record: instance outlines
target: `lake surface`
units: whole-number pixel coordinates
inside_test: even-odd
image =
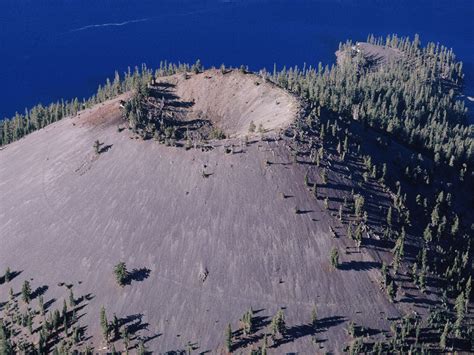
[[[424,43],[431,41],[439,42],[453,48],[459,59],[463,61],[466,74],[466,93],[474,97],[474,2],[470,0],[317,0],[309,1],[299,0],[271,1],[243,0],[239,1],[129,0],[0,0],[0,117],[9,116],[39,102],[46,103],[62,98],[89,97],[107,77],[112,77],[115,70],[122,72],[129,67],[145,63],[150,67],[157,67],[161,60],[192,62],[199,58],[206,67],[224,64],[233,66],[248,65],[253,71],[265,67],[272,69],[275,62],[279,66],[325,63],[332,64],[335,59],[334,54],[339,42],[347,39],[365,40],[369,33],[384,37],[392,33],[412,36],[417,32]]]

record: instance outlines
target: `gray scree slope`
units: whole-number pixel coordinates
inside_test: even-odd
[[[115,122],[120,118],[119,98],[85,111],[79,116],[55,123],[0,150],[0,267],[24,271],[11,284],[18,292],[24,279],[31,278],[34,287],[49,285],[45,300],[53,297],[58,300],[51,306],[60,308],[67,293],[58,283],[73,283],[75,295],[92,293],[94,297],[84,309],[80,323],[88,326],[87,331],[96,346],[103,346],[99,322],[99,307],[105,306],[110,317],[115,312],[119,318],[140,313],[148,326],[141,334],[155,337],[147,343],[151,350],[166,351],[184,347],[187,341],[197,342],[200,351],[220,352],[222,348],[225,327],[230,322],[235,330],[243,313],[251,307],[270,319],[279,307],[284,307],[288,326],[295,327],[309,323],[312,304],[318,305],[318,316],[327,325],[318,337],[325,340],[323,349],[312,343],[310,336],[301,336],[277,349],[276,353],[290,352],[311,353],[331,350],[339,352],[348,338],[345,331],[348,319],[373,328],[387,328],[386,317],[399,314],[378,288],[378,271],[332,270],[329,264],[329,254],[332,247],[342,242],[332,238],[328,232],[333,219],[303,186],[304,169],[296,164],[265,166],[265,160],[291,162],[281,142],[255,141],[238,154],[225,154],[222,144],[209,152],[169,147],[154,142],[131,139],[128,130],[118,133]],[[122,288],[117,286],[112,271],[118,261],[125,261],[130,269],[146,267],[151,270],[149,278]],[[95,138],[112,147],[106,152],[95,157],[92,146]],[[295,205],[311,213],[297,215],[292,211]],[[9,285],[0,285],[0,295],[6,297]],[[364,260],[369,257],[361,252],[351,259]],[[284,199],[280,196],[282,192],[293,197]],[[95,117],[101,124],[89,124]],[[205,269],[208,273],[203,283],[202,276]],[[202,172],[213,174],[204,179]]]

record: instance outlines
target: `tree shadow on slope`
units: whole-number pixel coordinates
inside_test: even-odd
[[[46,284],[35,289],[31,294],[31,298],[32,300],[36,298],[45,294],[45,293],[49,288]]]
[[[338,267],[341,271],[342,270],[367,271],[373,269],[378,269],[381,267],[381,263],[377,262],[367,261],[348,261],[350,262],[345,262],[340,264]]]
[[[141,268],[139,269],[134,269],[128,273],[127,278],[126,276],[125,284],[131,284],[132,281],[136,281],[139,282],[143,281],[148,278],[151,272],[151,270],[147,268]]]
[[[8,271],[8,276],[6,275],[1,276],[0,279],[0,285],[4,284],[4,283],[12,281],[15,278],[20,275],[23,271],[21,270],[19,271]]]
[[[276,348],[284,344],[290,343],[298,339],[306,336],[310,336],[325,332],[330,328],[338,325],[346,321],[345,317],[339,316],[333,316],[319,319],[315,325],[309,324],[304,324],[288,327],[283,338],[277,339],[271,347]]]
[[[241,337],[233,345],[233,349],[237,349],[259,342],[264,336],[264,334],[257,334],[260,330],[266,327],[270,324],[269,316],[257,316],[253,318],[253,334],[244,337],[242,329],[236,331],[232,333],[234,337]]]

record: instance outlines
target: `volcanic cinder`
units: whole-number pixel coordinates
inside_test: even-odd
[[[90,294],[79,320],[97,349],[104,349],[99,320],[99,309],[104,306],[110,319],[113,313],[136,326],[138,335],[146,340],[149,349],[162,352],[184,348],[189,341],[202,351],[223,352],[224,332],[229,322],[235,331],[244,312],[252,307],[256,314],[258,331],[246,346],[258,345],[264,329],[278,309],[284,307],[289,336],[273,351],[277,353],[296,352],[307,354],[329,351],[340,352],[348,337],[345,330],[349,319],[374,329],[388,329],[388,317],[400,315],[378,287],[380,276],[376,268],[363,267],[374,263],[372,257],[365,252],[345,253],[347,241],[331,236],[330,226],[337,231],[345,229],[304,186],[305,165],[294,162],[281,132],[293,123],[303,105],[291,94],[257,76],[234,71],[224,74],[215,69],[184,78],[181,74],[160,80],[176,100],[192,104],[169,108],[184,119],[205,118],[223,130],[229,138],[209,142],[207,150],[165,146],[155,141],[138,139],[127,129],[119,131],[116,126],[126,124],[121,117],[120,101],[128,98],[127,94],[55,123],[3,148],[0,152],[0,266],[22,272],[9,284],[0,285],[0,296],[5,299],[10,285],[17,292],[25,279],[31,279],[33,288],[47,286],[45,301],[52,300],[51,308],[60,308],[68,292],[61,283],[70,284],[76,296]],[[113,274],[114,264],[125,261],[128,268],[135,271],[130,285],[118,287]],[[341,263],[363,266],[332,269],[329,259],[330,249],[339,246]],[[318,310],[319,327],[315,334],[308,325],[314,304]],[[248,133],[251,121],[264,127],[264,133]],[[93,151],[94,140],[103,143],[100,155]],[[331,175],[331,183],[350,184],[345,181]],[[321,341],[315,344],[313,335]]]

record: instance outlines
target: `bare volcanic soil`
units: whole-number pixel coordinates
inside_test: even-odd
[[[130,325],[133,346],[142,338],[150,350],[161,352],[183,350],[190,341],[199,352],[223,353],[226,326],[230,323],[234,331],[240,328],[239,319],[252,306],[257,318],[256,334],[248,338],[236,332],[233,344],[240,349],[260,345],[264,332],[278,308],[284,308],[288,330],[287,336],[270,348],[270,353],[298,352],[304,354],[332,351],[338,353],[349,339],[346,329],[351,320],[371,330],[388,330],[389,318],[400,315],[379,288],[378,264],[365,251],[349,253],[343,239],[331,236],[330,225],[342,236],[344,229],[303,184],[306,167],[293,161],[284,139],[263,139],[261,134],[250,135],[246,145],[244,139],[251,121],[263,125],[267,135],[277,137],[277,131],[290,125],[301,107],[293,96],[253,75],[234,72],[223,74],[216,70],[184,78],[178,75],[162,80],[173,84],[173,94],[191,106],[185,108],[187,117],[196,116],[209,117],[233,139],[212,141],[208,150],[169,147],[152,140],[135,139],[130,130],[119,131],[116,124],[121,122],[120,102],[126,95],[84,111],[79,116],[64,119],[7,146],[0,151],[0,271],[9,268],[21,273],[10,282],[0,285],[0,306],[7,298],[10,285],[17,294],[24,280],[30,280],[36,295],[43,293],[49,309],[60,309],[70,293],[63,284],[72,288],[76,297],[85,296],[77,311],[78,321],[88,336],[84,342],[106,352],[99,321],[100,307],[105,306],[109,320],[115,312],[121,323]],[[114,265],[123,260],[131,272],[128,286],[118,287],[113,273]],[[336,270],[330,266],[329,254],[334,245],[340,249],[341,268]],[[319,311],[317,332],[309,324],[314,304]],[[330,174],[328,183],[341,186],[349,182]],[[96,139],[103,143],[100,154],[94,153],[93,144]],[[116,342],[116,350],[123,350],[122,342]]]

